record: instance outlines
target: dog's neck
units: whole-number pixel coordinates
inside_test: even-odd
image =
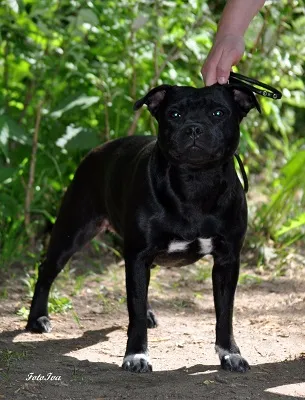
[[[195,201],[202,202],[205,198],[209,202],[216,201],[218,197],[222,195],[228,187],[227,182],[235,173],[233,157],[223,163],[217,164],[195,169],[184,165],[175,165],[168,160],[163,154],[157,143],[152,154],[151,165],[153,175],[159,184],[158,187],[163,187],[162,182],[166,182],[169,184],[164,187],[169,187],[182,202]]]

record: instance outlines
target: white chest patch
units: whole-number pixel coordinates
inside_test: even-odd
[[[212,239],[210,238],[198,238],[199,249],[199,253],[203,255],[211,254],[212,250],[213,250]],[[194,242],[182,241],[173,241],[169,244],[168,249],[168,253],[181,252],[188,250],[188,246]]]
[[[210,254],[212,253],[213,247],[211,238],[199,238],[198,241],[199,239],[200,250],[200,254],[205,254],[203,255]]]
[[[182,241],[174,241],[170,243],[168,249],[168,253],[177,252],[182,252],[186,250],[190,242]]]

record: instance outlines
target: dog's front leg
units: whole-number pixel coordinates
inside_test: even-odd
[[[241,372],[245,372],[250,368],[248,362],[240,355],[240,351],[234,340],[232,323],[233,313],[234,297],[238,279],[239,271],[239,258],[228,260],[228,258],[224,258],[220,256],[214,256],[214,264],[212,276],[213,280],[213,288],[216,317],[216,344],[215,348],[220,358],[222,368],[226,370]]]
[[[122,367],[126,370],[133,372],[152,372],[152,367],[149,360],[147,340],[147,297],[148,285],[150,274],[150,265],[144,257],[138,254],[136,255],[132,255],[128,254],[125,258],[126,277],[127,303],[129,316],[128,337],[127,347]]]

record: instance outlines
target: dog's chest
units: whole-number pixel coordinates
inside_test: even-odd
[[[174,240],[169,243],[167,249],[160,252],[154,261],[154,263],[164,266],[183,266],[191,264],[197,261],[205,255],[212,253],[213,249],[213,243],[211,238],[198,238],[192,241]]]

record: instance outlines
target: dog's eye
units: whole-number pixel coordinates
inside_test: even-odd
[[[177,119],[175,118],[180,118],[181,116],[181,114],[179,112],[175,111],[170,113],[170,117],[174,118]]]
[[[224,114],[225,113],[221,110],[215,110],[212,114],[213,116],[218,117],[222,117]]]

